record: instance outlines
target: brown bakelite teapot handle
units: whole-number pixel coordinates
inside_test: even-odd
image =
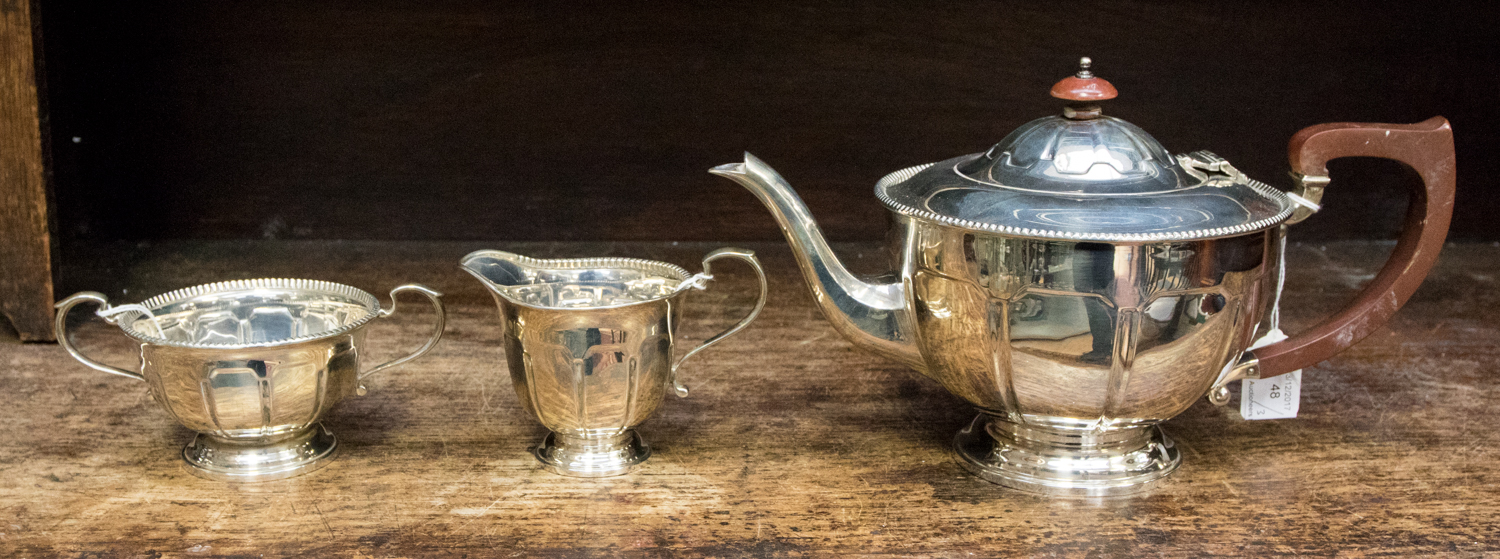
[[[1304,177],[1304,185],[1327,183],[1326,161],[1338,158],[1356,156],[1385,158],[1401,161],[1418,171],[1424,184],[1411,192],[1403,233],[1384,267],[1348,307],[1307,331],[1280,342],[1252,351],[1258,360],[1262,379],[1314,365],[1353,345],[1382,327],[1416,290],[1434,265],[1447,233],[1454,202],[1455,176],[1455,156],[1452,131],[1447,119],[1436,117],[1416,124],[1331,123],[1308,127],[1292,137],[1289,148],[1292,171]]]

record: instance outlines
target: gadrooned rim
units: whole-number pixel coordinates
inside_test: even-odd
[[[500,250],[487,249],[472,252],[462,258],[460,262],[463,269],[488,284],[492,283],[467,266],[467,262],[476,257],[487,255],[503,255],[504,259],[513,261],[528,267],[570,270],[593,268],[622,268],[660,272],[664,275],[675,275],[680,283],[674,289],[672,295],[680,293],[693,275],[684,268],[667,262],[627,257],[595,257],[547,259],[535,258]],[[615,305],[574,308],[543,307],[506,298],[511,303],[531,308],[559,311],[586,311],[602,309],[610,309],[650,303],[671,296],[667,296]]]
[[[364,317],[338,328],[315,334],[257,343],[188,343],[173,341],[139,332],[131,324],[145,314],[139,311],[128,311],[110,320],[117,325],[130,324],[121,328],[128,336],[154,345],[198,349],[239,349],[273,347],[293,344],[336,336],[358,329],[381,313],[380,303],[374,295],[347,285],[324,281],[290,278],[260,278],[245,280],[235,280],[205,284],[180,289],[152,297],[138,304],[154,312],[167,305],[210,294],[253,289],[276,289],[318,292],[347,297],[364,305],[369,312]]]
[[[876,197],[891,210],[902,215],[933,221],[960,228],[998,233],[1021,237],[1075,241],[1142,242],[1197,240],[1235,236],[1269,228],[1281,223],[1291,216],[1296,206],[1292,204],[1286,204],[1282,211],[1270,217],[1234,226],[1167,233],[1134,234],[1126,233],[1093,233],[1069,232],[1038,228],[1018,228],[966,220],[943,215],[897,202],[885,193],[888,188],[907,180],[937,163],[929,163],[896,171],[880,179],[875,188]],[[1247,177],[1244,183],[1259,193],[1270,198],[1285,197],[1284,193],[1274,187]]]

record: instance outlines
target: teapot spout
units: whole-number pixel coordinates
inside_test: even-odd
[[[807,207],[786,181],[772,168],[747,152],[744,163],[720,165],[709,172],[735,181],[753,193],[772,213],[787,239],[816,301],[837,332],[856,345],[905,364],[925,374],[926,368],[912,336],[913,327],[907,305],[908,287],[903,285],[900,274],[893,272],[881,275],[868,281],[857,278],[846,269],[829,246]]]

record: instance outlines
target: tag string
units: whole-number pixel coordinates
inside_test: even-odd
[[[1280,311],[1279,307],[1286,276],[1286,236],[1282,235],[1279,241],[1279,249],[1278,274],[1275,298],[1270,313],[1268,331],[1262,334],[1259,330],[1260,325],[1257,324],[1257,336],[1248,349],[1254,350],[1289,338],[1279,327]],[[1235,362],[1230,360],[1223,368],[1214,385],[1219,387],[1232,372]]]
[[[1249,349],[1258,349],[1289,338],[1279,327],[1280,315],[1280,302],[1283,292],[1286,275],[1286,238],[1283,234],[1280,239],[1279,264],[1276,292],[1269,319],[1269,330],[1255,341]]]
[[[1277,273],[1277,298],[1271,301],[1271,322],[1269,330],[1250,345],[1250,349],[1259,349],[1287,339],[1287,333],[1281,330],[1281,292],[1287,285],[1287,235],[1281,235],[1281,260],[1278,264]]]
[[[1280,235],[1279,266],[1276,294],[1273,304],[1270,320],[1270,325],[1273,330],[1279,330],[1280,310],[1279,306],[1283,291],[1287,272],[1286,257],[1287,240],[1285,235]]]

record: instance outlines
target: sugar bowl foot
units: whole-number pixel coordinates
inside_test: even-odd
[[[1180,465],[1181,457],[1173,442],[1155,425],[1106,429],[1069,429],[1032,425],[1019,425],[991,415],[981,414],[955,437],[954,445],[962,466],[985,480],[1022,491],[1059,496],[1092,497],[1127,495],[1147,490]]]
[[[337,440],[333,433],[318,422],[304,430],[269,439],[233,440],[200,432],[182,451],[190,473],[200,477],[219,481],[256,482],[283,479],[311,472],[327,465],[337,450]]]
[[[533,453],[546,469],[557,474],[576,477],[609,477],[628,473],[648,459],[651,453],[650,447],[634,429],[615,435],[585,438],[549,433]]]

